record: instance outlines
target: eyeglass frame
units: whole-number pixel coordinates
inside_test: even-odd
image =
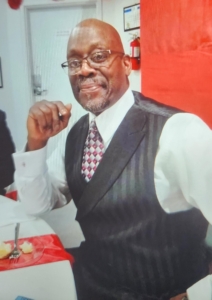
[[[100,52],[100,53],[103,52],[108,52],[109,54],[109,55],[106,60],[107,60],[109,56],[110,57],[111,54],[120,54],[124,56],[125,55],[127,55],[123,52],[115,51],[109,49],[105,50],[100,50],[93,53],[88,54],[87,56],[81,59],[73,59],[79,61],[80,63],[79,70],[72,74],[69,75],[73,76],[76,75],[80,70],[82,67],[83,61],[86,61],[88,65],[92,68],[96,69],[100,69],[98,68],[103,67],[103,65],[101,66],[101,63],[99,63],[100,64],[99,67],[94,67],[90,65],[89,61],[87,60],[89,57],[90,56]],[[69,69],[70,71],[68,64],[68,62],[71,60],[67,60],[67,61],[61,64],[61,66],[65,72],[65,68],[68,68],[68,75],[69,73]],[[97,63],[95,63],[97,64],[99,64]],[[65,65],[66,64],[68,65]]]

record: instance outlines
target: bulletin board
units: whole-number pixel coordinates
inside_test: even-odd
[[[123,8],[123,13],[124,27],[124,31],[128,31],[140,28],[140,4],[133,4],[135,5],[128,6]]]

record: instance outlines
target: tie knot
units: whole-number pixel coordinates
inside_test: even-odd
[[[95,120],[92,120],[89,127],[90,131],[91,129],[97,131],[98,131],[98,130]]]
[[[88,136],[89,135],[92,139],[92,134],[93,136],[93,137],[100,138],[98,139],[102,140],[102,138],[100,134],[95,121],[93,121],[95,120],[91,121],[89,128]]]

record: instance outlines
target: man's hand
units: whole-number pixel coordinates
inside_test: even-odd
[[[174,297],[170,298],[170,300],[183,300],[183,299],[188,299],[188,298],[186,298],[187,295],[186,293],[181,294]],[[184,298],[185,297],[185,298]]]
[[[27,151],[31,151],[40,149],[46,145],[49,138],[57,134],[62,130],[67,127],[69,119],[71,115],[71,104],[64,105],[62,102],[58,101],[52,102],[44,100],[39,102],[38,102],[31,107],[28,117],[27,122],[28,136]]]

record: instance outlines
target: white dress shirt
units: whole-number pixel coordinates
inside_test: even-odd
[[[160,137],[158,150],[155,161],[154,176],[156,191],[159,202],[161,206],[167,213],[171,213],[190,209],[193,207],[200,209],[207,220],[212,224],[212,161],[211,157],[212,151],[212,133],[209,127],[198,117],[194,115],[186,113],[177,113],[168,119],[163,129]],[[60,143],[47,161],[47,147],[35,151],[20,153],[16,153],[13,155],[16,168],[15,179],[20,199],[24,203],[26,210],[29,214],[38,214],[50,210],[55,207],[61,207],[67,203],[66,199],[70,197],[65,174],[64,162],[65,150],[65,141],[69,127],[61,133]],[[103,112],[97,117],[89,113],[89,120],[95,119],[99,131],[101,135],[106,149],[118,127],[131,107],[134,103],[134,96],[129,88],[126,93],[114,105]],[[192,295],[192,300],[195,299]]]

